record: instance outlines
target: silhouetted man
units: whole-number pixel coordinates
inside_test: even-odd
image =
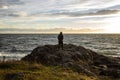
[[[63,35],[61,31],[60,34],[58,36],[58,46],[59,50],[61,47],[63,51]]]
[[[4,55],[3,58],[3,62],[5,62],[6,57]]]

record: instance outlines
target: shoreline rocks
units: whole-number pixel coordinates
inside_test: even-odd
[[[51,45],[39,46],[32,51],[31,54],[28,55],[23,58],[22,59],[22,60],[31,62],[35,62],[50,66],[60,66],[69,67],[73,69],[75,71],[80,73],[84,73],[88,75],[95,76],[97,75],[110,76],[118,78],[120,78],[120,66],[119,59],[111,57],[107,57],[99,54],[89,49],[87,49],[81,46],[77,46],[72,44],[64,44],[64,50],[58,50],[58,46],[56,45]]]

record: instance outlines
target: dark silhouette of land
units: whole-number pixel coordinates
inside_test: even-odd
[[[61,66],[68,67],[79,73],[85,73],[86,75],[93,76],[98,76],[96,75],[103,76],[110,76],[114,78],[114,79],[116,78],[120,78],[120,59],[115,58],[111,57],[107,57],[99,54],[89,49],[87,49],[81,46],[78,46],[70,44],[64,44],[64,50],[57,50],[57,45],[50,45],[40,46],[34,49],[31,53],[31,54],[28,55],[21,59],[24,61],[33,62],[35,62],[40,63],[44,65],[53,66]]]

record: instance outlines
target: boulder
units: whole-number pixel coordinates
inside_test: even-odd
[[[88,52],[90,51],[84,48],[85,47],[77,46],[70,44],[69,45],[65,44],[64,46],[64,50],[58,50],[58,49],[57,45],[50,45],[40,46],[34,49],[31,54],[28,55],[21,59],[23,60],[30,61],[34,61],[39,62],[44,64],[48,64],[48,62],[51,62],[50,66],[51,65],[55,62],[58,64],[61,64],[67,62],[72,62],[70,61],[77,62],[75,61],[79,62],[80,60],[85,61],[88,63],[91,63],[92,59],[92,54]]]
[[[62,51],[61,49],[59,50],[57,45],[49,45],[39,46],[32,51],[31,54],[28,55],[23,58],[22,59],[22,60],[31,62],[35,62],[50,66],[52,65],[53,66],[60,66],[69,67],[73,69],[75,71],[84,73],[90,75],[96,75],[94,74],[98,75],[111,76],[115,76],[111,74],[113,71],[110,70],[115,70],[114,74],[119,75],[120,75],[119,70],[120,70],[120,66],[119,59],[117,58],[109,57],[101,55],[89,49],[87,49],[81,46],[77,46],[72,44],[64,44],[64,48]],[[108,73],[110,74],[107,74],[106,73],[107,70],[107,73]],[[116,72],[117,70],[117,74]],[[117,77],[119,77],[118,75]]]
[[[105,70],[102,70],[100,73],[100,75],[108,76],[112,76],[114,78],[120,78],[120,70],[116,69],[109,69]]]

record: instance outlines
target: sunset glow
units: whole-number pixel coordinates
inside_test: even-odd
[[[110,23],[110,24],[107,25],[105,29],[107,33],[120,33],[120,17],[116,17],[112,19],[109,19]]]
[[[61,31],[62,31],[65,33],[120,33],[120,0],[76,0],[66,0],[68,1],[60,0],[16,0],[0,0],[0,33],[57,33]]]

